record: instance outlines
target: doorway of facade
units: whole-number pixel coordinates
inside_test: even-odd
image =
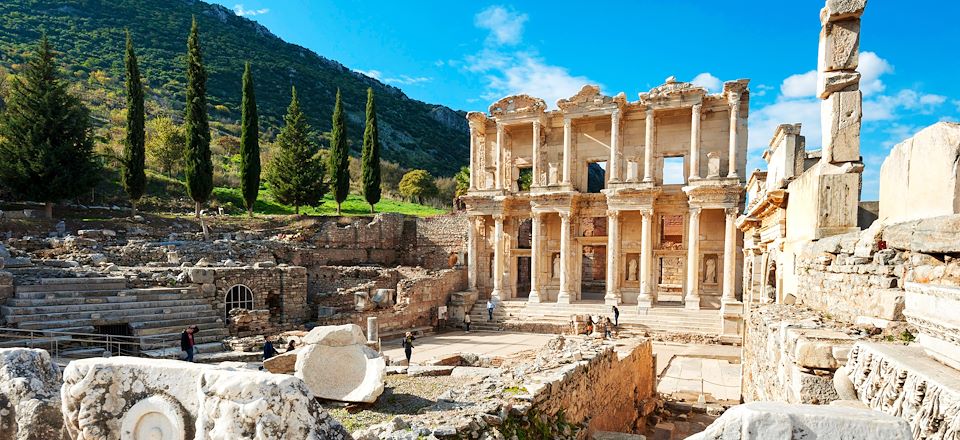
[[[657,304],[662,305],[682,305],[683,301],[683,280],[684,276],[682,256],[660,256],[656,258],[657,275]]]
[[[516,290],[517,298],[529,298],[531,287],[531,257],[527,256],[521,256],[517,258]]]
[[[581,272],[581,300],[603,300],[606,289],[606,246],[583,246]]]

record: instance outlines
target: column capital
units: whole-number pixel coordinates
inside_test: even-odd
[[[560,217],[562,221],[567,222],[570,220],[571,214],[569,211],[559,211],[558,214]]]
[[[689,213],[693,216],[698,216],[701,214],[702,208],[699,206],[690,206],[689,209]]]
[[[700,113],[702,108],[702,103],[696,103],[692,105],[692,111],[696,113]]]
[[[609,210],[605,213],[609,219],[616,220],[620,215],[621,211],[619,210]]]
[[[740,213],[740,209],[737,207],[726,207],[728,208],[724,208],[725,213],[727,217],[731,217],[731,215],[734,219],[734,220],[738,217]]]
[[[496,222],[503,222],[506,216],[505,215],[501,213],[496,213],[498,214],[493,214],[492,216]]]
[[[648,105],[645,111],[647,117],[652,117],[654,116],[655,108],[651,105],[648,104]]]
[[[728,97],[728,103],[731,107],[735,106],[739,106],[741,100],[741,96],[739,92],[735,93],[731,93]]]
[[[534,220],[541,220],[544,213],[539,211],[531,211],[530,214],[530,218]]]
[[[646,207],[638,209],[638,210],[644,218],[649,219],[653,214],[654,209],[651,207],[647,208]]]

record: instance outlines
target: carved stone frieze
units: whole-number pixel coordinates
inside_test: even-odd
[[[489,108],[489,113],[494,117],[513,115],[522,115],[526,114],[533,115],[544,113],[546,105],[544,100],[524,94],[518,94],[502,98],[494,103]]]
[[[598,110],[604,110],[621,109],[626,103],[626,98],[624,92],[612,97],[601,94],[599,86],[593,85],[584,85],[578,93],[570,98],[557,100],[557,107],[566,112],[586,112]]]

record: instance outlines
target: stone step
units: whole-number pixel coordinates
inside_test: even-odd
[[[147,328],[133,327],[133,334],[140,336],[153,336],[174,333],[179,333],[189,326],[195,325],[199,328],[201,332],[210,331],[218,331],[223,330],[224,335],[227,333],[226,328],[223,323],[213,320],[198,321],[193,319],[183,319],[181,320],[167,320],[150,322],[151,327]]]
[[[81,319],[77,318],[61,321],[43,321],[27,322],[17,326],[22,329],[33,329],[38,330],[75,325],[85,325],[89,326],[111,324],[121,322],[126,322],[130,323],[150,321],[159,319],[170,320],[190,318],[199,321],[204,318],[214,318],[218,317],[216,313],[209,309],[205,311],[200,311],[173,313],[167,314],[155,313],[128,315],[111,315],[107,317],[102,317],[98,319],[89,318]]]
[[[121,297],[134,297],[144,295],[181,294],[182,295],[199,295],[197,289],[193,288],[156,288],[134,289],[120,288],[118,289],[88,289],[84,290],[70,289],[63,289],[40,292],[22,292],[18,290],[15,294],[15,298],[31,300],[38,300],[62,298],[85,298],[114,296]]]
[[[180,343],[180,332],[168,334],[152,336],[142,342],[141,346],[143,350],[152,350],[173,347],[179,351]],[[223,333],[212,333],[208,334],[198,333],[195,337],[195,341],[197,345],[206,344],[222,344],[223,339],[228,335],[225,330]]]
[[[105,290],[121,290],[127,288],[125,279],[105,279],[110,281],[103,282],[95,280],[106,280],[103,278],[83,278],[81,279],[72,279],[74,283],[50,283],[51,279],[42,279],[40,284],[20,285],[16,286],[16,292],[20,293],[41,292],[74,291]],[[75,280],[82,280],[80,283]]]
[[[178,301],[165,302],[131,303],[119,308],[111,304],[85,307],[74,310],[52,312],[43,311],[44,307],[32,308],[9,308],[1,305],[0,308],[9,324],[22,324],[52,320],[81,320],[86,319],[120,321],[128,321],[126,317],[134,315],[149,315],[158,320],[165,315],[187,312],[205,312],[214,313],[211,307],[203,301],[190,299],[190,303],[181,305]],[[74,306],[52,306],[57,307],[76,307]]]
[[[178,342],[176,347],[157,348],[141,351],[141,355],[145,357],[169,359],[178,359],[182,354]],[[223,351],[223,346],[222,342],[213,342],[209,343],[196,344],[195,348],[195,355],[201,353],[211,353]]]
[[[63,314],[87,312],[94,313],[107,311],[158,308],[163,309],[174,307],[203,306],[209,307],[208,303],[201,299],[185,299],[175,298],[175,299],[155,301],[137,301],[124,303],[120,305],[113,303],[109,303],[73,305],[45,305],[18,307],[0,306],[0,313],[7,317],[15,316],[21,322],[37,319],[48,319],[56,315]],[[28,317],[32,319],[20,319]]]
[[[126,295],[111,295],[77,296],[61,297],[55,296],[35,299],[15,298],[8,299],[6,305],[14,307],[65,305],[100,304],[110,303],[112,304],[127,303],[141,301],[167,301],[180,300],[203,299],[201,295],[197,293],[150,293],[146,294]]]
[[[44,278],[40,280],[39,285],[68,285],[83,284],[87,285],[96,284],[112,284],[120,282],[126,283],[126,279],[123,277],[92,277],[88,278],[71,277],[67,278]]]

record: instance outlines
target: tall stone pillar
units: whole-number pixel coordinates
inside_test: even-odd
[[[494,215],[495,222],[494,243],[493,289],[490,297],[496,301],[503,299],[503,284],[504,262],[503,250],[504,244],[504,231],[503,229],[504,215],[498,214]]]
[[[477,239],[478,231],[482,224],[483,220],[482,216],[470,216],[468,219],[468,244],[467,248],[468,268],[468,285],[470,290],[477,290],[478,274],[478,252]]]
[[[469,134],[470,138],[470,160],[469,164],[470,170],[469,187],[469,191],[473,191],[477,188],[475,183],[477,174],[479,174],[479,168],[476,163],[476,150],[477,146],[476,137],[476,131],[473,126],[473,124],[470,124]]]
[[[821,29],[818,50],[817,96],[821,99],[821,143],[822,149],[821,162],[825,165],[860,161],[860,137],[862,114],[862,93],[859,89],[860,74],[857,70],[859,62],[859,38],[862,14],[866,5],[866,1],[850,1],[848,2],[828,2],[821,14]]]
[[[726,208],[726,220],[724,250],[723,279],[723,287],[721,303],[722,335],[727,336],[736,336],[742,334],[743,320],[743,303],[737,300],[735,291],[736,281],[736,246],[737,230],[735,222],[739,213],[737,208]]]
[[[611,115],[611,128],[610,151],[610,158],[608,163],[609,173],[609,182],[618,182],[621,180],[620,171],[620,163],[619,159],[620,155],[619,137],[620,125],[620,113],[619,109],[615,109]]]
[[[701,207],[690,207],[688,238],[688,249],[686,271],[686,291],[684,300],[686,309],[700,309],[699,276],[699,251],[700,232],[699,234]]]
[[[730,109],[729,126],[729,151],[728,178],[738,178],[737,165],[737,147],[739,139],[739,130],[740,98],[740,94],[738,93],[731,96],[729,105]]]
[[[695,104],[692,108],[691,124],[690,157],[690,162],[689,179],[692,180],[700,179],[699,170],[701,131],[701,114],[702,104]]]
[[[505,128],[498,120],[496,128],[497,143],[496,160],[496,164],[495,189],[503,189],[503,158],[504,152]]]
[[[654,121],[654,110],[652,107],[648,107],[646,111],[645,130],[644,164],[644,182],[652,182],[653,178],[652,175],[653,169],[652,165],[654,140],[655,139],[654,132],[655,128]]]
[[[531,285],[528,302],[533,303],[537,303],[541,302],[540,293],[540,274],[542,266],[542,251],[541,247],[542,243],[541,234],[541,230],[542,214],[538,212],[532,212],[531,257],[531,270],[530,268]]]
[[[541,168],[540,159],[541,129],[541,124],[539,120],[534,120],[532,126],[533,130],[532,139],[532,172],[531,187],[535,187],[540,186],[540,176]]]
[[[620,276],[620,255],[621,251],[620,247],[621,243],[620,238],[620,212],[616,210],[607,211],[608,223],[608,232],[606,278],[606,293],[604,298],[606,305],[618,305],[623,301],[619,284]]]
[[[570,295],[570,282],[571,278],[569,272],[571,269],[570,264],[571,216],[571,212],[560,212],[561,223],[560,252],[560,273],[559,277],[560,285],[560,289],[558,294],[557,303],[564,304],[570,304],[571,300]]]
[[[561,183],[564,185],[569,185],[571,181],[570,168],[571,163],[572,137],[572,120],[565,117],[564,120],[563,154],[562,174],[563,174]]]
[[[738,208],[726,208],[726,216],[724,242],[723,286],[722,297],[724,303],[731,300],[736,301],[735,289],[736,277],[736,247],[737,229],[735,223],[738,213]]]
[[[639,282],[640,286],[640,293],[638,297],[638,308],[651,308],[656,301],[656,292],[655,285],[651,278],[652,272],[653,252],[652,221],[653,213],[652,209],[641,210],[642,217],[641,230],[641,246]]]

